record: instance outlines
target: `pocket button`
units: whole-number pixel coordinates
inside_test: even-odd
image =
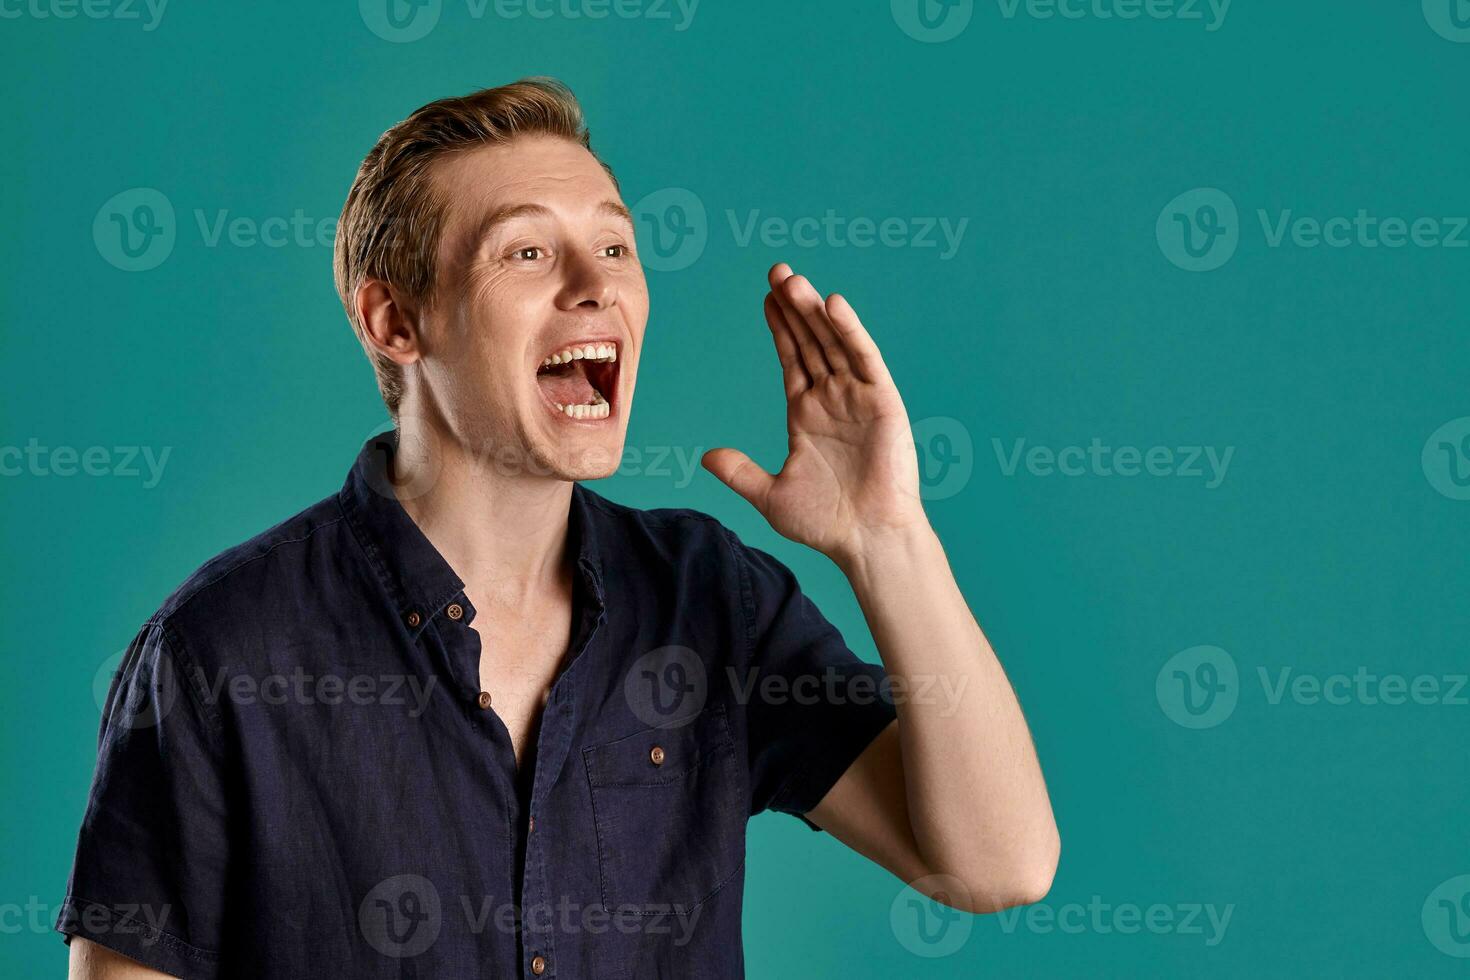
[[[654,745],[650,752],[650,759],[655,766],[660,765],[664,762],[665,754],[662,746]]]

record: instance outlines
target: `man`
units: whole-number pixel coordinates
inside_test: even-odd
[[[774,477],[732,448],[711,450],[703,464],[791,539],[831,557],[853,585],[885,667],[860,662],[779,562],[696,511],[622,508],[582,485],[616,470],[631,409],[649,303],[630,218],[611,172],[593,155],[577,102],[558,82],[535,78],[426,106],[383,136],[361,166],[340,221],[335,270],[345,309],[374,367],[395,431],[365,444],[341,491],[204,565],[141,627],[109,694],[94,784],[58,929],[70,938],[73,977],[740,977],[745,821],[766,808],[794,814],[954,908],[981,913],[1039,899],[1050,886],[1060,843],[1024,719],[1000,667],[961,596],[921,506],[915,451],[900,395],[854,309],[780,264],[771,269],[764,309],[786,384],[790,456]],[[931,695],[935,688],[963,694],[957,705]]]

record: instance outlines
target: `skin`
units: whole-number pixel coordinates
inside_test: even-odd
[[[921,505],[916,452],[906,411],[876,345],[849,303],[837,293],[823,298],[807,279],[780,262],[768,272],[765,318],[781,365],[787,402],[788,458],[774,476],[733,448],[712,449],[702,461],[710,471],[753,505],[781,535],[822,552],[842,570],[854,591],[890,679],[912,697],[895,698],[898,717],[864,752],[807,817],[837,838],[923,892],[955,908],[980,914],[1040,900],[1050,888],[1060,852],[1059,837],[1032,742],[1017,700],[990,645],[970,612]],[[961,695],[957,703],[920,694],[940,679]]]
[[[405,369],[397,484],[405,508],[466,583],[486,651],[524,650],[512,661],[482,657],[481,677],[510,733],[521,765],[569,635],[572,570],[565,554],[572,481],[611,476],[620,460],[648,312],[648,294],[629,218],[613,183],[591,153],[569,141],[539,135],[457,154],[436,166],[434,178],[449,201],[433,301],[419,302],[377,279],[364,281],[355,300],[374,346]],[[948,906],[980,914],[1039,900],[1050,887],[1061,845],[1024,715],[995,655],[966,604],[920,502],[916,455],[906,411],[877,347],[845,298],[822,294],[782,262],[769,269],[764,313],[782,370],[787,401],[788,457],[774,476],[731,447],[709,451],[703,465],[761,513],[776,531],[829,557],[848,577],[896,692],[898,717],[859,757],[807,817],[845,844]],[[563,345],[595,339],[617,341],[619,372],[608,420],[570,421],[545,404],[534,376],[541,359]],[[72,977],[112,980],[165,976],[79,938],[71,943]],[[916,695],[939,677],[960,695],[958,702]],[[516,214],[486,230],[486,218],[525,203],[542,211]]]

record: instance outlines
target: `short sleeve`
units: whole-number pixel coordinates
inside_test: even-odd
[[[745,707],[752,814],[770,809],[795,815],[814,831],[822,829],[806,817],[868,745],[897,715],[884,667],[863,661],[848,648],[840,633],[801,590],[791,570],[771,555],[746,545],[729,534],[741,575],[741,597],[748,629],[749,661],[737,677],[737,698]]]
[[[185,668],[166,627],[157,621],[146,624],[125,652],[105,703],[97,762],[67,892],[55,928],[67,938],[79,936],[116,951],[144,965],[185,980],[215,977],[228,852],[218,715],[205,710],[209,702],[193,684],[198,676]]]

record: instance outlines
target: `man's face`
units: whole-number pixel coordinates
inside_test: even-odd
[[[437,163],[433,176],[446,207],[435,298],[420,318],[421,390],[426,408],[443,417],[454,440],[488,464],[570,480],[601,478],[615,472],[622,452],[648,310],[648,294],[629,215],[605,170],[587,150],[564,138],[529,136],[449,156]]]

